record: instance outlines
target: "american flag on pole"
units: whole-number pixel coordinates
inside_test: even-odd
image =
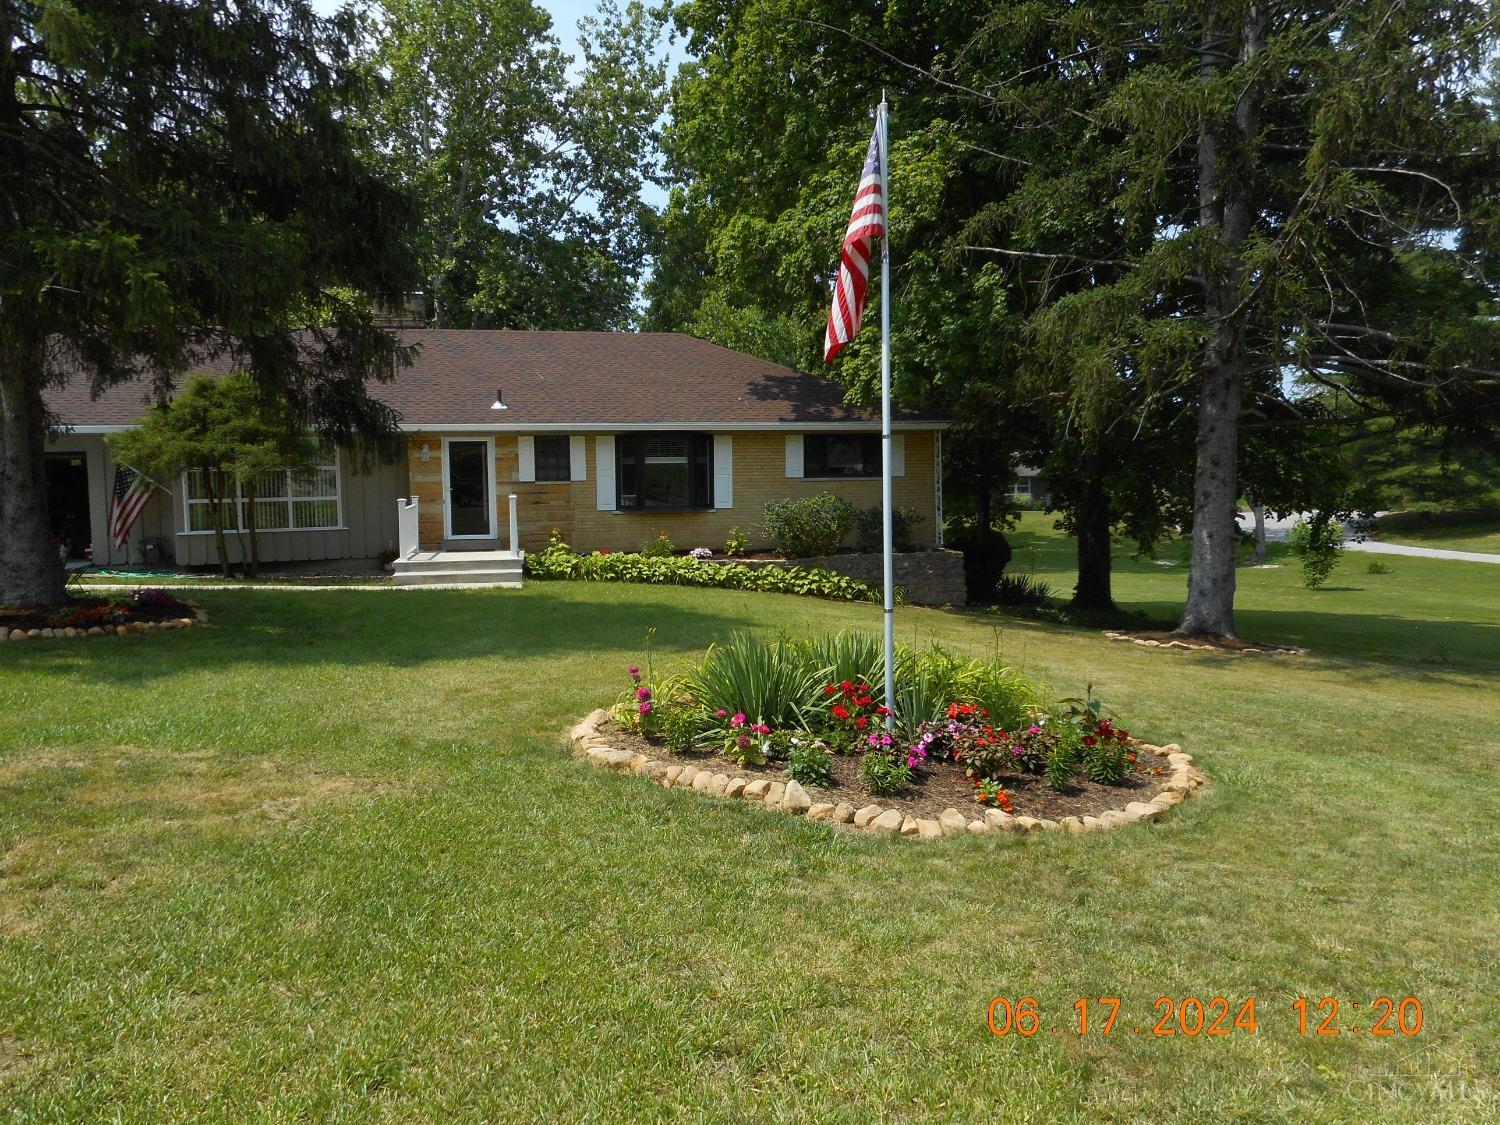
[[[885,234],[885,180],[880,147],[880,131],[878,123],[871,139],[842,248],[840,267],[835,285],[825,338],[825,363],[831,362],[858,331],[865,302],[875,239]]]
[[[108,509],[108,523],[112,539],[117,549],[123,549],[127,546],[130,533],[140,516],[148,499],[153,486],[152,482],[137,471],[117,464]]]

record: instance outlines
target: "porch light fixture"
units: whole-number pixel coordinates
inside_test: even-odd
[[[503,402],[503,398],[501,390],[497,388],[495,400],[489,409],[499,411],[507,410],[508,406]]]

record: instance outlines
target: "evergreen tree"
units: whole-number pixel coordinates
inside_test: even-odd
[[[164,399],[182,373],[213,355],[230,353],[290,418],[340,444],[394,434],[391,412],[365,394],[366,379],[388,379],[410,355],[372,321],[369,295],[393,300],[413,286],[412,207],[358,158],[346,120],[372,93],[354,63],[354,17],[318,18],[304,0],[76,0],[66,5],[29,0],[0,0],[0,602],[42,606],[63,600],[63,573],[48,530],[45,484],[46,388],[65,380],[83,380],[96,392],[137,377]]]

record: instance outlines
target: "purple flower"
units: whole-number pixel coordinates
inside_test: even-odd
[[[637,698],[642,701],[648,701],[651,697],[651,692],[649,688],[642,686],[635,693]]]
[[[1034,725],[1029,727],[1028,734],[1035,735],[1040,733],[1040,728]]]
[[[638,710],[641,715],[648,715],[652,710],[652,705],[648,700],[640,703]]]
[[[640,678],[639,673],[639,666],[632,666],[628,668],[628,673],[632,680],[638,682]]]
[[[751,743],[751,739],[746,735],[737,736],[736,743],[737,747],[742,751],[750,749]]]
[[[728,714],[727,710],[721,708],[715,711],[715,717],[721,719],[726,718]]]

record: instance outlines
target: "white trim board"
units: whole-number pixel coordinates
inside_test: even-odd
[[[449,449],[450,438],[444,436],[442,440],[441,462],[442,472],[442,502],[445,540],[462,541],[496,540],[499,534],[494,437],[482,436],[462,438],[456,440],[484,442],[488,450],[485,463],[487,476],[486,487],[489,497],[489,533],[481,535],[453,535],[451,523],[452,506],[450,502]]]

